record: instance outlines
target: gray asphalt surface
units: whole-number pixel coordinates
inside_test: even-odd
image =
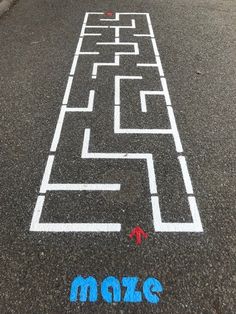
[[[235,225],[236,211],[235,174],[236,132],[235,128],[236,106],[235,72],[236,66],[236,1],[218,0],[96,1],[60,1],[20,1],[6,14],[0,18],[0,72],[1,148],[0,153],[1,261],[0,268],[1,274],[0,313],[207,313],[236,313],[236,246]],[[78,178],[95,182],[101,178],[104,182],[125,180],[125,190],[114,199],[107,192],[54,194],[49,192],[46,208],[43,212],[42,221],[59,222],[87,221],[100,222],[119,221],[122,225],[121,233],[50,233],[29,231],[31,221],[74,54],[85,12],[94,11],[102,12],[110,9],[114,12],[149,12],[169,89],[178,127],[188,164],[204,230],[204,233],[154,233],[151,208],[149,203],[147,178],[143,174],[146,168],[142,162],[87,162],[76,164],[78,155],[81,150],[82,132],[89,122],[93,129],[92,144],[93,151],[123,150],[152,150],[159,166],[160,192],[163,204],[163,219],[167,221],[191,221],[190,213],[185,207],[181,197],[183,193],[173,162],[175,155],[173,143],[167,139],[158,141],[143,137],[140,141],[135,138],[116,138],[111,134],[113,109],[106,104],[114,97],[109,84],[116,70],[103,69],[102,78],[95,87],[100,91],[96,104],[100,109],[91,118],[85,115],[78,119],[74,114],[65,120],[65,131],[62,136],[51,178],[53,182],[78,182]],[[99,281],[109,275],[120,279],[124,276],[138,276],[142,281],[151,276],[160,280],[164,287],[160,302],[154,305],[144,302],[137,304],[118,303],[108,304],[101,299],[96,303],[69,303],[69,293],[71,281],[76,275],[93,276]],[[123,124],[138,123],[154,127],[155,116],[149,115],[145,121],[140,121],[138,114],[127,106]],[[87,97],[87,84],[85,79],[79,84],[79,79],[71,91],[71,104],[75,105]],[[135,225],[140,225],[150,236],[138,247],[127,236]],[[122,94],[127,103],[138,96],[130,91],[129,81]],[[146,79],[144,89],[152,86],[151,74],[141,70]],[[165,127],[167,122],[164,113],[160,111],[160,127]],[[129,59],[121,66],[132,76]],[[81,68],[81,77],[85,78],[87,62]],[[142,88],[137,83],[133,90]],[[148,48],[145,57],[149,58]]]

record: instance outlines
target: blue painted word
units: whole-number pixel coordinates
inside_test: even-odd
[[[96,302],[98,299],[98,286],[100,287],[101,293],[103,300],[109,303],[115,302],[129,302],[135,303],[143,301],[143,294],[147,302],[157,304],[160,299],[158,294],[163,292],[163,288],[160,282],[156,278],[150,277],[145,280],[142,287],[142,292],[136,289],[139,278],[137,277],[122,277],[121,283],[116,277],[110,276],[106,277],[101,283],[101,285],[98,285],[97,281],[94,277],[90,276],[86,278],[78,276],[74,278],[71,285],[70,298],[70,302],[75,302],[78,300],[81,302]],[[125,293],[122,293],[121,287],[125,287]]]

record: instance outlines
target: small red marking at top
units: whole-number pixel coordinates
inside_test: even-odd
[[[108,11],[107,11],[103,14],[108,17],[112,17],[113,16],[113,12],[110,10]]]

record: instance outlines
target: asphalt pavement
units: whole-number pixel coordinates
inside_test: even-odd
[[[0,20],[0,133],[1,137],[0,162],[1,252],[0,275],[0,313],[56,313],[179,313],[230,314],[236,313],[236,164],[235,160],[236,146],[236,87],[236,2],[232,0],[187,0],[79,1],[19,0]],[[107,302],[101,293],[102,281],[109,276],[114,276],[120,283],[124,277],[139,277],[137,289],[142,295],[142,300],[126,302],[124,286],[120,300],[116,300],[114,291],[110,295],[112,302]],[[97,302],[82,302],[79,288],[76,303],[70,300],[71,285],[75,276],[92,277],[98,282]],[[141,288],[150,277],[159,281],[164,289],[157,294],[153,289],[152,295],[161,299],[152,304]],[[128,235],[138,225],[147,235],[138,246]]]

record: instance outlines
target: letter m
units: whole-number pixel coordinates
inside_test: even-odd
[[[82,302],[86,302],[87,300],[91,302],[96,302],[97,300],[97,281],[91,276],[84,278],[82,276],[78,276],[76,277],[75,277],[73,281],[72,280],[70,295],[70,301],[72,302],[76,302],[78,298],[78,291],[80,287],[79,301]]]

